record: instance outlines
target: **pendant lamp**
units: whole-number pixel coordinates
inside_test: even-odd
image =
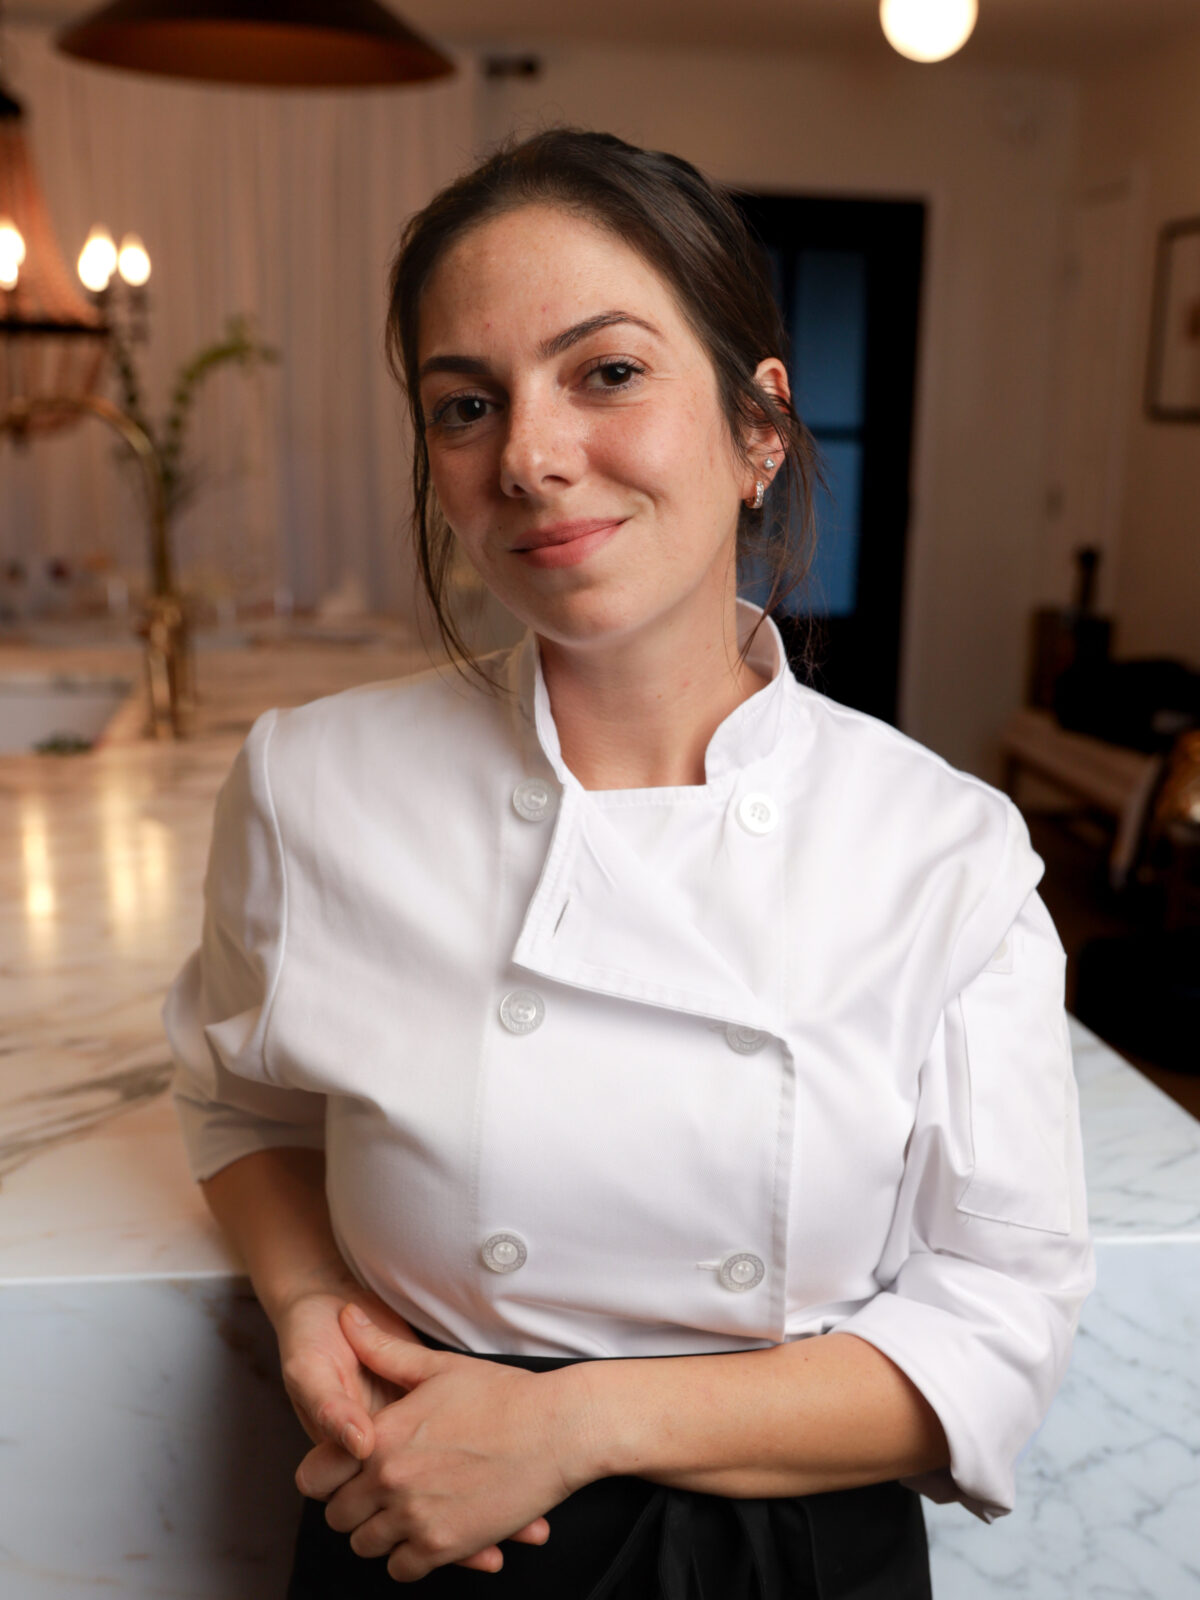
[[[46,432],[77,421],[77,413],[24,408],[30,403],[53,396],[74,401],[94,394],[101,377],[109,332],[101,312],[81,296],[58,248],[26,138],[23,107],[0,83],[0,433],[6,426],[19,436],[32,432]]]
[[[68,55],[99,64],[170,77],[236,84],[281,87],[352,87],[424,81],[453,73],[455,64],[376,0],[149,0],[114,0],[58,33],[56,46]]]
[[[978,0],[880,0],[880,22],[887,40],[898,53],[913,61],[928,63],[943,61],[961,49],[973,32],[978,17]]]

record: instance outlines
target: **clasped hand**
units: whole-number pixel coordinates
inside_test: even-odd
[[[391,1553],[388,1575],[401,1582],[418,1580],[437,1566],[456,1562],[495,1572],[503,1562],[496,1540],[521,1535],[524,1542],[543,1543],[550,1530],[542,1515],[587,1481],[566,1462],[566,1441],[575,1431],[564,1417],[561,1388],[548,1381],[559,1374],[539,1374],[468,1356],[437,1352],[384,1332],[353,1305],[345,1305],[338,1320],[360,1363],[405,1393],[373,1414],[374,1446],[363,1460],[330,1442],[320,1443],[304,1457],[296,1473],[297,1486],[308,1496],[325,1500],[328,1526],[351,1535],[351,1548],[363,1558]]]

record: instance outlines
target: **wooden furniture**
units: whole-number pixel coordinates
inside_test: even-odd
[[[1116,829],[1109,857],[1109,879],[1113,889],[1123,888],[1134,864],[1146,824],[1148,808],[1163,769],[1164,758],[1063,729],[1050,709],[1023,706],[1012,713],[1001,731],[1001,747],[1005,758],[1004,789],[1015,802],[1020,774],[1026,770],[1115,819]]]

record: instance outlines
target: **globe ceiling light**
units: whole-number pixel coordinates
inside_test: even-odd
[[[978,13],[978,0],[880,0],[880,24],[888,41],[897,52],[909,59],[925,63],[943,60],[957,52],[967,41],[975,26]]]
[[[455,64],[376,0],[114,0],[58,33],[55,44],[64,53],[94,63],[177,78],[274,87],[351,87],[424,81],[453,73]]]

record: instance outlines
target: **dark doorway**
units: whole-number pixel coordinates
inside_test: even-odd
[[[896,723],[925,205],[918,201],[856,200],[740,193],[734,196],[765,248],[776,293],[791,340],[790,372],[796,409],[817,440],[825,462],[832,497],[818,496],[818,557],[806,589],[775,615],[791,653],[797,650],[809,620],[816,626],[817,669],[811,685],[836,700]],[[755,598],[753,583],[742,591]]]

